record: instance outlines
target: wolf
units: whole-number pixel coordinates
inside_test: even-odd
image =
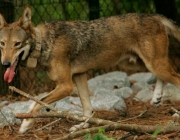
[[[160,15],[153,15],[132,13],[116,16],[107,17],[89,21],[53,21],[38,25],[34,27],[31,20],[32,14],[31,8],[28,4],[22,13],[22,15],[18,21],[8,24],[7,23],[2,15],[0,15],[0,38],[1,60],[2,65],[7,68],[7,69],[4,75],[4,80],[10,83],[13,79],[15,70],[19,63],[27,61],[27,66],[35,67],[37,65],[42,65],[51,79],[55,82],[56,86],[47,96],[41,99],[45,103],[51,103],[61,99],[73,93],[75,83],[77,87],[81,101],[83,110],[83,115],[87,117],[91,116],[93,109],[90,100],[87,82],[86,71],[93,69],[102,69],[108,66],[113,66],[122,61],[127,55],[136,54],[144,63],[147,69],[155,75],[159,80],[159,89],[162,85],[162,80],[171,83],[180,88],[180,75],[176,73],[169,63],[168,52],[169,40],[167,35],[171,35],[180,41],[180,29],[170,20]],[[24,133],[33,127],[34,119],[24,119],[21,125],[19,132]],[[33,113],[38,111],[43,107],[35,102],[30,107],[28,113]],[[159,97],[155,97],[154,102],[159,102]]]

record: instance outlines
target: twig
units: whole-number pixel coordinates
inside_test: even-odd
[[[116,139],[119,140],[123,140],[127,138],[128,137],[132,136],[132,133],[129,132],[124,135]]]
[[[41,140],[40,139],[35,133],[34,136],[37,140]]]
[[[24,92],[12,86],[9,86],[9,90],[10,89],[28,98],[33,100],[43,106],[48,107],[46,108],[53,110],[51,111],[59,112],[59,110],[43,102],[32,96],[31,95]]]
[[[138,136],[136,136],[138,135],[134,136],[133,140],[137,140]]]
[[[0,112],[5,119],[8,125],[10,131],[13,132],[13,131],[10,124],[7,119],[6,117],[0,109]]]
[[[92,115],[93,116],[95,112],[93,112],[91,116],[85,120],[86,121],[82,123],[76,126],[76,125],[72,127],[70,131],[72,132],[70,133],[73,133],[78,130],[81,130],[89,120],[91,117],[92,119]],[[78,127],[77,128],[77,126],[78,126]]]
[[[39,131],[51,125],[52,125],[58,121],[62,119],[60,118],[56,120],[40,128],[35,130],[36,131],[34,132]]]
[[[141,113],[137,116],[130,118],[119,121],[117,122],[123,122],[128,121],[134,119],[135,119],[142,116],[143,115],[147,112],[147,109]]]
[[[180,115],[180,111],[179,111],[173,107],[171,107],[172,110],[179,115]]]

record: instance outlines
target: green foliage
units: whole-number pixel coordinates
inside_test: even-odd
[[[153,0],[147,0],[149,1],[141,0],[123,0],[119,1],[115,0],[99,0],[100,4],[101,11],[100,12],[100,16],[109,16],[122,14],[135,12],[136,13],[155,13],[156,10],[155,7]]]
[[[161,133],[161,130],[157,129],[156,132],[155,130],[151,136],[152,138],[156,138],[159,133]]]
[[[89,133],[85,135],[83,139],[84,140],[91,140],[91,134]]]
[[[108,138],[104,133],[105,133],[105,130],[101,128],[97,131],[99,132],[97,133],[92,137],[90,133],[89,133],[85,135],[83,140],[116,140],[112,138]]]
[[[34,25],[36,25],[40,23],[42,23],[53,20],[88,20],[89,18],[89,10],[90,12],[88,1],[84,0],[79,1],[77,0],[60,1],[58,0],[30,0],[32,1],[26,0],[22,1],[22,0],[18,1],[16,0],[15,7],[15,20],[19,19],[23,10],[25,6],[25,5],[30,4],[33,12],[32,19]],[[153,0],[146,1],[144,0],[120,0],[122,1],[114,0],[99,0],[100,16],[101,17],[109,16],[127,13],[133,12],[140,13],[155,13],[155,7],[153,1]]]

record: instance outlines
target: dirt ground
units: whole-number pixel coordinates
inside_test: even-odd
[[[175,109],[180,110],[180,102],[175,102],[173,103],[169,101],[164,101],[164,102],[161,106],[157,107],[152,106],[148,103],[144,103],[135,101],[131,99],[127,99],[126,101],[127,107],[126,111],[122,112],[95,111],[94,117],[113,121],[117,122],[118,121],[122,121],[123,124],[127,124],[148,125],[165,125],[169,123],[174,122],[175,120],[172,116],[174,113],[172,109],[170,108],[172,107],[177,108]],[[36,130],[53,121],[57,120],[58,118],[49,118],[45,119],[37,119],[35,124],[32,130],[25,134],[20,134],[18,133],[19,125],[16,125],[10,126],[12,130],[10,130],[10,128],[6,126],[7,127],[0,128],[0,140],[36,140],[34,139],[41,140],[50,140],[60,138],[68,134],[69,134],[69,128],[74,125],[79,123],[78,122],[73,120],[67,119],[62,119],[57,122],[54,124],[49,126],[44,129],[37,131]],[[109,132],[105,132],[104,135],[108,136],[109,138],[113,138],[117,140],[149,140],[153,139],[162,140],[179,140],[180,138],[180,132],[174,132],[167,134],[157,134],[154,139],[152,134],[143,134],[131,133],[124,131],[118,130],[114,130]],[[24,98],[10,97],[8,97],[8,99],[12,101],[13,102],[17,100],[24,100]],[[138,117],[143,111],[147,110],[142,116]],[[82,137],[78,137],[80,138],[76,138],[76,140],[80,140],[84,138]],[[90,125],[90,127],[94,127],[99,125],[92,124],[94,125]],[[6,98],[7,101],[7,97],[8,96],[4,97],[0,97],[2,100]],[[179,120],[176,120],[176,122],[179,123]]]

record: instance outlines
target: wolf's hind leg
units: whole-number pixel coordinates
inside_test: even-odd
[[[151,61],[147,66],[148,69],[158,78],[169,83],[173,84],[179,88],[180,90],[180,75],[176,73],[172,67],[171,66],[167,57],[163,58],[162,58],[158,60],[159,59],[155,59],[152,63]],[[157,95],[158,94],[160,98],[161,96],[160,90],[162,89],[163,83],[162,84],[159,80],[158,85],[157,89],[156,87],[157,94],[155,92],[154,96]],[[161,98],[158,99],[156,96],[156,98],[159,103]],[[153,96],[153,99],[151,100],[155,101]]]
[[[151,102],[152,105],[156,105],[156,106],[160,103],[162,96],[163,82],[163,81],[158,78],[157,79],[156,84],[153,95]]]

